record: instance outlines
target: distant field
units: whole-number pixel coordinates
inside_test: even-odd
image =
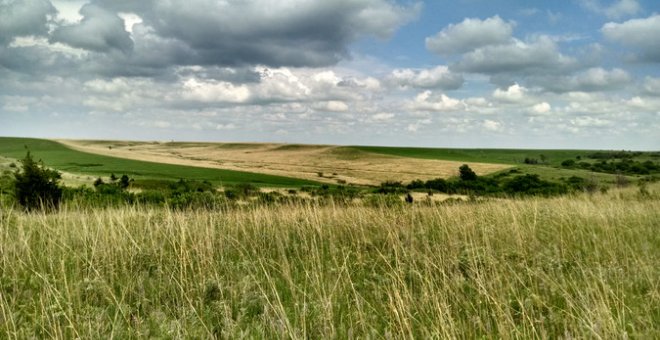
[[[74,150],[54,141],[39,139],[0,137],[0,155],[11,158],[18,159],[24,158],[28,148],[36,159],[42,159],[45,164],[58,170],[90,177],[101,176],[109,176],[112,172],[118,175],[125,174],[139,179],[143,178],[168,179],[176,180],[182,178],[193,180],[206,180],[216,183],[232,184],[248,182],[261,186],[297,187],[305,185],[318,185],[318,182],[301,179],[246,172],[151,162],[106,156]]]
[[[354,146],[353,149],[369,152],[406,157],[426,159],[458,160],[463,161],[506,164],[521,164],[525,158],[532,158],[539,159],[541,154],[545,156],[548,165],[559,165],[563,160],[572,159],[579,155],[583,156],[595,152],[592,150],[538,150],[532,149],[528,150],[524,149],[459,149],[437,148],[394,147],[364,146]]]
[[[542,178],[555,181],[573,176],[588,178],[602,182],[614,182],[616,175],[581,169],[568,169],[560,166],[563,161],[570,159],[576,160],[577,157],[581,157],[581,161],[592,162],[597,161],[586,156],[593,154],[599,150],[556,150],[548,149],[544,150],[538,149],[459,149],[437,148],[393,147],[365,146],[353,146],[349,148],[359,151],[419,159],[458,160],[465,162],[477,162],[515,165],[522,173],[537,174]],[[646,152],[641,155],[633,158],[638,161],[652,160],[656,161],[658,157],[652,157],[652,153]],[[542,156],[546,160],[541,164],[524,164],[525,157],[541,161]],[[632,176],[624,176],[632,179]]]
[[[105,141],[73,141],[65,140],[61,142],[77,150],[110,156],[173,164],[210,167],[299,178],[335,184],[342,183],[362,185],[377,185],[385,181],[398,181],[407,182],[417,179],[449,178],[456,175],[459,166],[467,162],[478,175],[487,175],[510,167],[509,165],[477,162],[459,159],[451,160],[422,159],[380,154],[347,147],[323,145],[274,144],[258,143],[208,143],[178,142],[167,143],[157,142]]]
[[[480,176],[506,171],[515,165],[522,173],[537,174],[547,180],[559,180],[573,176],[588,178],[601,182],[614,182],[616,176],[579,169],[567,169],[560,166],[562,161],[580,156],[587,161],[595,161],[586,158],[593,150],[470,149],[351,146],[251,143],[146,142],[124,141],[94,141],[68,140],[56,141],[20,138],[0,138],[0,156],[18,159],[24,157],[27,145],[36,157],[42,159],[46,164],[64,172],[66,181],[71,184],[88,183],[96,176],[107,176],[111,174],[126,174],[138,178],[207,180],[216,183],[232,184],[242,182],[249,182],[259,186],[294,187],[324,183],[333,184],[376,185],[386,181],[400,181],[406,183],[416,179],[426,180],[456,176],[458,167],[466,162]],[[544,164],[523,164],[524,158],[545,159]],[[650,154],[644,154],[636,159],[650,159]]]

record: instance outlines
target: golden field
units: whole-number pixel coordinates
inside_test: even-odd
[[[63,144],[76,150],[129,159],[183,165],[243,171],[299,178],[335,184],[339,182],[362,185],[377,185],[386,181],[398,181],[407,182],[418,179],[446,178],[457,175],[457,168],[465,162],[421,159],[383,155],[337,146],[277,144],[241,143],[183,143],[58,140]],[[478,175],[483,175],[508,168],[510,165],[466,162]]]

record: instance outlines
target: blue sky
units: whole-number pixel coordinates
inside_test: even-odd
[[[132,1],[124,0],[0,0],[0,135],[99,139],[238,141],[462,147],[660,149],[660,2],[647,0],[490,1],[482,0],[433,1],[346,0],[220,1],[210,0]]]

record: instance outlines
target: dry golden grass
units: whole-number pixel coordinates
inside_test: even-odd
[[[457,175],[457,169],[463,162],[418,159],[376,154],[338,146],[237,143],[177,143],[61,140],[60,142],[77,150],[99,154],[124,158],[165,163],[244,171],[292,177],[331,183],[343,182],[364,185],[376,185],[382,182],[392,180],[407,182],[416,179],[426,180],[440,177],[445,178]],[[507,165],[480,163],[468,163],[477,174],[482,175],[507,168]]]
[[[314,338],[427,338],[622,339],[657,339],[660,335],[660,240],[658,232],[660,217],[659,186],[652,186],[644,193],[635,188],[600,194],[514,200],[494,200],[430,206],[421,204],[376,207],[304,204],[250,207],[245,209],[177,211],[153,207],[130,206],[95,210],[68,205],[55,214],[26,213],[0,206],[0,339],[49,338],[53,339],[210,338]]]

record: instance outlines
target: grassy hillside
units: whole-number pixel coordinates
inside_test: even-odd
[[[592,150],[553,150],[499,149],[457,149],[435,148],[390,147],[353,146],[348,148],[358,151],[362,151],[413,158],[445,160],[458,160],[466,162],[477,162],[515,165],[522,173],[531,174],[536,174],[547,180],[556,181],[574,176],[592,179],[601,182],[607,182],[611,183],[615,181],[616,175],[611,173],[595,172],[585,169],[561,167],[561,163],[566,160],[571,160],[590,163],[598,161],[588,156],[600,152]],[[644,152],[632,158],[636,161],[649,161],[658,162],[658,152]],[[523,164],[526,158],[535,159],[540,164]],[[625,175],[629,179],[634,180],[635,176]]]
[[[312,181],[286,177],[237,171],[168,164],[125,159],[106,156],[82,152],[71,149],[57,142],[40,139],[0,137],[0,155],[16,159],[24,158],[28,148],[36,159],[42,159],[47,166],[63,171],[92,176],[107,176],[113,173],[118,175],[125,174],[135,178],[164,179],[172,179],[207,180],[217,184],[250,183],[262,186],[281,186],[292,187],[319,184]]]
[[[437,148],[395,147],[365,146],[352,146],[351,148],[370,152],[407,157],[429,159],[450,160],[494,163],[505,164],[521,164],[525,158],[538,158],[542,155],[546,156],[549,165],[559,165],[564,159],[574,159],[579,155],[586,155],[594,151],[576,150],[540,150],[510,149],[459,149]]]
[[[138,207],[89,210],[68,206],[58,213],[43,215],[0,209],[0,338],[466,338],[630,338],[651,339],[660,337],[660,278],[659,189],[656,185],[643,194],[635,187],[606,194],[567,196],[549,199],[499,200],[434,206],[408,205],[396,208],[308,204],[244,209],[183,211]]]
[[[547,166],[559,166],[562,161],[569,159],[575,160],[579,155],[583,161],[589,161],[588,156],[595,153],[604,151],[590,150],[527,149],[460,149],[438,148],[394,147],[366,146],[351,146],[352,149],[396,156],[427,159],[450,160],[507,164],[522,164],[525,158],[532,158],[537,160],[541,160],[541,155],[545,156],[545,163],[538,165]],[[658,152],[641,152],[639,155],[633,158],[640,161],[651,160],[657,160]],[[604,152],[610,152],[606,150]]]

